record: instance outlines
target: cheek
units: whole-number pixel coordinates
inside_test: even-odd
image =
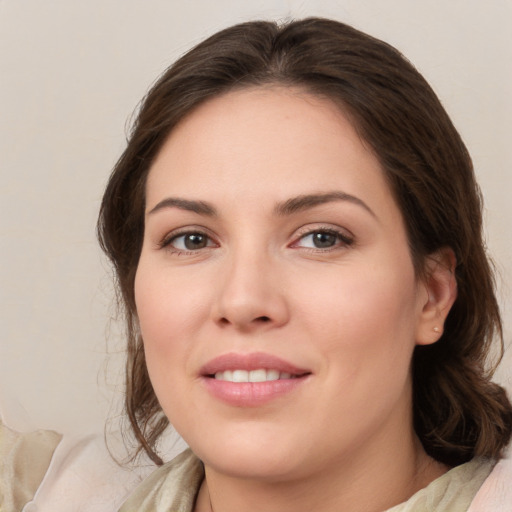
[[[418,316],[416,282],[411,263],[402,266],[384,265],[366,266],[359,271],[353,267],[348,272],[338,271],[339,278],[332,279],[319,288],[304,301],[305,307],[304,314],[309,320],[309,329],[312,337],[316,337],[326,356],[331,372],[342,373],[342,378],[366,380],[370,382],[378,378],[386,380],[395,376],[403,382],[409,371],[410,361],[415,344],[415,329]]]
[[[142,256],[135,278],[135,301],[141,328],[148,339],[156,342],[161,338],[177,338],[180,331],[189,331],[196,326],[198,317],[204,314],[205,295],[208,291],[207,287],[200,286],[200,279],[191,280],[188,274],[180,270],[166,268],[163,264],[156,264],[148,257]]]
[[[389,268],[385,272],[380,268],[370,268],[366,267],[359,272],[356,268],[346,272],[339,272],[339,278],[335,277],[325,281],[322,287],[317,286],[319,282],[317,278],[309,285],[304,283],[304,289],[315,290],[305,298],[304,303],[310,312],[309,317],[313,319],[318,319],[318,327],[319,331],[328,330],[336,323],[342,334],[354,330],[371,333],[375,332],[376,337],[390,331],[410,330],[414,324],[417,315],[416,298],[416,287],[413,272],[400,272],[392,273],[388,272]]]
[[[161,269],[157,271],[141,258],[135,281],[135,297],[140,329],[144,345],[145,359],[150,380],[161,407],[173,425],[181,418],[187,418],[187,403],[183,403],[180,397],[187,396],[187,376],[191,371],[187,363],[190,358],[191,344],[187,343],[191,329],[197,329],[198,297],[193,294],[184,294],[182,287],[186,285],[175,279],[170,280]]]
[[[144,345],[147,365],[151,380],[158,394],[160,388],[177,374],[175,369],[186,370],[187,355],[191,349],[191,345],[187,341],[199,327],[199,316],[204,313],[199,306],[203,302],[200,296],[200,288],[189,287],[180,276],[170,276],[164,271],[148,264],[142,256],[137,272],[135,282],[135,298],[139,324]]]

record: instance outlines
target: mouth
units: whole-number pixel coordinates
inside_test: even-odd
[[[200,375],[206,388],[213,397],[233,406],[240,407],[255,407],[291,393],[302,385],[313,372],[298,367],[289,362],[269,354],[259,353],[242,354],[230,353],[218,357],[207,363],[201,370]]]
[[[217,380],[237,383],[254,382],[252,383],[261,382],[265,382],[289,379],[297,378],[302,375],[293,374],[286,372],[281,372],[275,369],[266,369],[263,368],[249,371],[241,369],[227,370],[217,372],[213,375],[208,376]]]
[[[204,365],[200,370],[200,374],[205,377],[213,378],[217,380],[233,382],[263,382],[281,380],[295,378],[312,373],[308,370],[300,368],[285,360],[270,354],[256,352],[247,354],[231,353],[224,354],[213,359]]]

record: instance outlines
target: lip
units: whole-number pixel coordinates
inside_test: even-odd
[[[266,353],[255,352],[246,354],[230,353],[224,354],[213,359],[206,363],[200,370],[201,376],[208,376],[213,375],[218,372],[229,370],[239,369],[249,371],[262,368],[275,370],[297,376],[307,373],[312,373],[308,370],[299,368],[286,360]]]
[[[206,363],[200,370],[200,377],[208,392],[216,399],[235,407],[256,407],[272,401],[296,390],[306,381],[311,374],[309,370],[300,368],[287,361],[275,356],[264,353],[252,353],[246,354],[228,353],[217,357]],[[289,373],[292,378],[261,382],[242,382],[238,383],[214,379],[215,373],[230,370],[239,369],[248,371],[260,369],[260,368],[277,370],[281,373]]]

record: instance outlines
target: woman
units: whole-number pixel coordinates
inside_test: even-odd
[[[330,20],[309,19],[280,26],[262,21],[244,24],[219,32],[186,54],[160,78],[143,102],[127,148],[113,172],[102,203],[98,230],[102,246],[114,264],[128,323],[127,413],[141,448],[160,464],[155,444],[170,421],[192,449],[156,471],[126,503],[122,510],[238,511],[333,510],[466,510],[511,436],[512,408],[503,389],[489,381],[487,358],[493,337],[501,339],[501,326],[492,273],[482,243],[481,202],[467,150],[429,85],[395,49],[350,27]]]

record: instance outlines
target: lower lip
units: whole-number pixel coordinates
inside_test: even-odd
[[[264,404],[288,394],[292,392],[302,385],[307,378],[307,375],[289,379],[282,379],[273,381],[259,382],[246,382],[238,383],[220,380],[204,376],[203,381],[209,393],[218,399],[230,405],[238,407],[256,407]]]

